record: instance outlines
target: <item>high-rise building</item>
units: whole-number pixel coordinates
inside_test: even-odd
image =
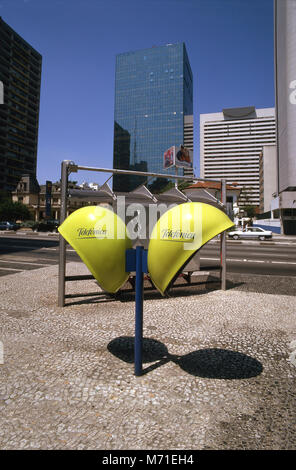
[[[39,112],[42,56],[0,18],[0,36],[1,40],[0,59],[0,80],[3,84],[4,98],[4,104],[0,104],[0,189],[9,192],[15,190],[18,182],[23,174],[27,174],[36,177]]]
[[[296,126],[296,76],[295,72],[296,68],[296,4],[295,0],[275,0],[274,5],[275,43],[274,53],[275,73],[276,107],[277,129],[277,196],[271,203],[271,207],[272,211],[278,210],[280,214],[282,233],[292,235],[296,235],[296,134],[295,130]]]
[[[269,212],[271,209],[271,200],[275,197],[276,193],[277,183],[277,172],[276,145],[264,145],[260,157],[259,167],[260,185],[260,212],[261,214]]]
[[[276,93],[276,106],[278,137],[278,192],[287,191],[296,191],[296,134],[295,130],[296,124],[296,2],[293,0],[288,0],[280,1],[276,0],[274,5],[275,19],[275,71]]]
[[[163,170],[163,154],[170,147],[184,144],[184,128],[187,124],[187,117],[193,115],[193,97],[192,72],[184,43],[179,43],[119,54],[116,58],[114,132],[114,168],[161,173],[175,174],[175,169]],[[113,190],[118,191],[130,191],[147,180],[142,177],[121,176],[115,175],[113,179]],[[183,174],[183,169],[179,169],[179,174]]]
[[[193,115],[186,116],[185,114],[184,119],[184,146],[193,152],[194,150],[194,136],[193,119]],[[192,168],[184,168],[184,176],[194,176],[194,170],[192,165]]]
[[[228,183],[238,183],[238,187],[242,189],[239,204],[260,206],[260,179],[259,170],[260,156],[264,145],[275,144],[276,135],[275,122],[275,108],[256,109],[252,107],[243,108],[225,109],[220,113],[200,114],[200,177],[210,179],[218,179],[225,178]]]

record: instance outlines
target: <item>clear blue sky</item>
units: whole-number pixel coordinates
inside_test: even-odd
[[[118,53],[171,43],[185,42],[194,77],[194,116],[195,174],[199,176],[199,117],[200,113],[219,112],[224,108],[241,106],[274,107],[273,32],[273,0],[0,0],[0,16],[43,56],[37,173],[38,183],[43,184],[46,179],[56,181],[60,176],[60,162],[65,159],[70,159],[81,165],[113,168],[113,132],[115,57]],[[80,182],[84,180],[103,183],[108,175],[86,172],[79,172],[71,177]]]

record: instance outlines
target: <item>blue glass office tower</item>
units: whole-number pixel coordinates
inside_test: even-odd
[[[114,154],[113,168],[127,169],[161,173],[174,174],[175,169],[163,170],[163,153],[170,147],[174,145],[178,146],[184,143],[184,115],[193,115],[193,86],[191,69],[184,42],[180,43],[120,54],[116,58],[115,93]],[[129,191],[146,181],[146,178],[114,175],[112,188],[116,191]]]

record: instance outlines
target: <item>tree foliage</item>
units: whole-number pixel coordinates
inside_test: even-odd
[[[2,202],[10,201],[11,199],[10,193],[9,192],[4,190],[0,190],[0,204],[4,203]]]
[[[167,191],[172,188],[175,187],[175,181],[164,178],[156,178],[156,180],[151,184],[146,187],[154,194],[161,193]],[[181,190],[185,189],[193,183],[185,180],[179,180],[178,183],[178,189]]]
[[[32,215],[27,206],[19,202],[6,201],[8,200],[5,201],[0,203],[0,220],[5,221],[9,221],[14,222],[17,220],[27,220],[32,218]]]
[[[256,206],[248,205],[244,206],[241,208],[246,212],[247,216],[247,217],[252,218],[255,216],[256,212]]]

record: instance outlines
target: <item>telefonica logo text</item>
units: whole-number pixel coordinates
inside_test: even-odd
[[[83,238],[88,238],[86,239],[93,238],[103,238],[107,237],[108,233],[109,232],[105,229],[99,228],[90,228],[90,229],[81,227],[83,228],[77,228],[78,232],[78,236],[80,239]]]
[[[186,232],[179,230],[163,229],[162,232],[162,239],[167,240],[187,242],[191,242],[194,240],[195,234],[194,232]]]

